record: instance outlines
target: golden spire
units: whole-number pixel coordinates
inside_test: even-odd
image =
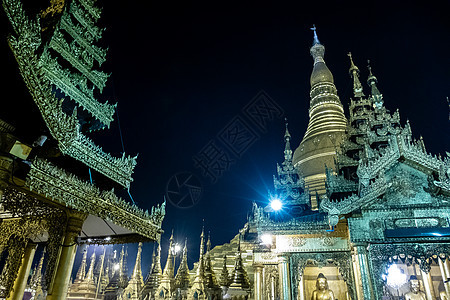
[[[79,283],[83,281],[85,277],[86,273],[87,257],[87,249],[84,249],[81,263],[76,275],[76,277],[74,281],[74,283]]]
[[[205,272],[206,286],[209,288],[218,288],[219,286],[214,272],[212,266],[210,254],[211,248],[210,234],[208,234],[207,247],[207,251],[205,257]]]
[[[241,253],[240,242],[241,237],[239,234],[238,244],[238,248],[236,254],[234,269],[232,275],[231,279],[230,288],[247,290],[250,288],[250,284],[248,276],[246,271],[243,265]]]
[[[223,260],[223,265],[221,274],[220,279],[220,285],[224,287],[228,287],[230,283],[229,273],[227,267],[227,259],[226,255],[224,255]]]
[[[371,87],[371,96],[373,99],[374,103],[374,107],[379,108],[383,106],[384,100],[383,102],[383,97],[378,88],[377,85],[378,82],[376,77],[372,74],[372,69],[370,65],[370,60],[366,61],[368,62],[369,76],[367,80],[368,85]]]
[[[364,96],[363,89],[363,88],[359,79],[359,70],[357,66],[355,65],[353,61],[351,52],[349,52],[348,55],[350,59],[350,67],[349,71],[350,75],[353,79],[353,87],[354,97],[356,98],[360,98]]]
[[[44,259],[46,251],[46,248],[44,248],[37,267],[36,268],[33,274],[32,278],[30,282],[30,286],[35,289],[37,286],[41,286],[42,282],[42,271]],[[85,257],[83,254],[83,258]]]
[[[187,239],[186,237],[185,244],[183,250],[183,254],[181,262],[177,271],[177,273],[175,279],[175,283],[176,287],[186,291],[189,287],[190,283],[189,271],[187,259]]]
[[[334,168],[334,164],[336,152],[341,142],[347,126],[347,122],[342,104],[338,96],[333,77],[324,60],[325,47],[318,41],[317,34],[314,25],[314,42],[310,52],[314,60],[310,81],[311,85],[310,96],[309,123],[305,134],[299,146],[294,152],[293,161],[294,166],[297,167],[300,173],[304,178],[306,188],[310,191],[312,209],[317,208],[316,195],[316,190],[320,196],[325,194],[325,165]]]
[[[138,250],[134,268],[133,270],[132,279],[134,279],[138,281],[143,285],[144,284],[143,279],[141,268],[141,258],[142,246],[142,242],[139,242],[138,246]]]
[[[91,257],[90,262],[89,269],[87,273],[85,279],[84,277],[84,282],[88,283],[92,281],[93,283],[94,281],[94,267],[96,255],[95,254],[95,248],[94,250]]]
[[[169,240],[169,244],[168,255],[165,267],[163,273],[162,277],[162,281],[173,281],[174,277],[174,265],[173,246],[174,248],[173,241],[174,241],[173,234],[173,229],[172,232],[171,236]]]
[[[198,265],[196,273],[196,276],[194,280],[194,283],[203,283],[205,282],[204,271],[204,259],[203,255],[204,247],[204,227],[203,225],[202,230],[200,237],[200,253]]]

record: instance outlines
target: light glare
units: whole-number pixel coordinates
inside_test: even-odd
[[[263,234],[261,237],[262,244],[268,245],[272,244],[272,236],[269,234]]]
[[[278,199],[274,199],[270,202],[271,208],[275,211],[277,211],[281,209],[282,207],[282,202]]]
[[[387,275],[383,276],[386,281],[387,285],[393,288],[398,288],[405,284],[407,281],[407,275],[402,272],[402,271],[395,263],[388,268]]]

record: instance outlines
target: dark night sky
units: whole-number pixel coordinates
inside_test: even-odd
[[[319,38],[326,48],[325,60],[334,76],[339,95],[347,112],[351,88],[347,52],[351,50],[364,84],[367,77],[366,59],[370,59],[387,107],[393,111],[399,107],[403,123],[409,118],[415,137],[423,136],[429,152],[443,154],[450,149],[450,125],[446,96],[450,96],[450,21],[447,2],[420,5],[404,1],[361,1],[357,3],[346,1],[313,1],[308,4],[244,2],[185,2],[178,4],[168,1],[146,1],[145,7],[136,2],[125,6],[122,1],[104,1],[103,23],[106,28],[104,43],[109,46],[109,57],[103,69],[113,73],[100,100],[117,101],[125,149],[128,154],[140,153],[130,193],[140,207],[147,208],[163,201],[167,182],[176,173],[182,171],[194,172],[202,182],[203,194],[198,204],[188,209],[180,209],[168,203],[163,228],[166,232],[162,239],[164,260],[170,232],[173,228],[176,241],[181,242],[188,236],[190,265],[198,258],[198,244],[203,218],[206,230],[211,232],[212,246],[229,241],[245,223],[252,202],[265,203],[277,162],[282,162],[284,118],[275,119],[266,125],[267,133],[259,133],[259,138],[213,185],[194,165],[192,158],[236,116],[242,115],[242,109],[263,89],[284,111],[289,123],[293,149],[298,146],[307,127],[309,100],[309,78],[312,68],[312,59],[309,54],[312,39],[311,24],[317,24]],[[20,78],[6,44],[5,17],[2,13],[1,54],[9,59],[0,73],[10,78],[2,83],[2,90],[9,90]],[[117,121],[109,131],[92,135],[93,139],[106,150],[120,155],[122,149]],[[146,246],[143,253],[150,256],[150,247]],[[27,94],[19,90],[20,97]],[[130,252],[130,260],[136,255]],[[15,101],[4,97],[4,101]]]

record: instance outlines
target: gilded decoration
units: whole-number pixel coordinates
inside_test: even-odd
[[[333,252],[311,253],[295,253],[290,256],[290,271],[292,275],[292,281],[291,285],[293,292],[294,299],[298,299],[298,286],[304,270],[308,265],[322,267],[326,265],[331,264],[337,267],[339,272],[346,284],[350,298],[351,299],[356,299],[356,294],[354,282],[354,278],[351,252],[347,251],[345,252]]]
[[[150,212],[143,210],[136,206],[131,204],[116,196],[113,190],[109,191],[101,191],[96,187],[57,167],[42,159],[35,159],[31,165],[31,169],[27,177],[26,184],[32,191],[46,196],[70,208],[90,214],[95,215],[103,219],[111,221],[118,225],[151,239],[156,240],[161,231],[161,224],[165,214],[165,201],[161,206],[153,207]]]
[[[385,284],[382,275],[385,275],[390,265],[399,261],[409,263],[409,264],[414,263],[418,264],[421,270],[426,273],[429,273],[431,269],[431,263],[440,259],[444,259],[450,255],[450,244],[443,243],[439,244],[431,243],[427,244],[409,243],[405,243],[403,244],[371,244],[369,247],[369,261],[372,271],[372,277],[376,299],[381,299],[383,294],[383,288]]]
[[[0,234],[0,247],[6,243],[9,238],[13,235],[26,241],[34,238],[48,231],[47,262],[45,277],[45,283],[47,287],[52,282],[52,276],[56,267],[61,239],[65,232],[67,217],[66,213],[61,209],[47,205],[33,197],[11,188],[4,189],[4,191],[1,202],[3,206],[15,219],[5,220],[1,223],[2,231]]]

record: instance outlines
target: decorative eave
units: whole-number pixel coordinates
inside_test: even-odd
[[[301,231],[321,230],[329,228],[328,222],[326,218],[323,218],[323,220],[302,220],[302,218],[294,218],[290,220],[281,222],[272,220],[267,216],[265,215],[263,207],[258,207],[255,202],[253,205],[253,221],[256,227],[258,232],[276,232],[281,234],[284,233],[291,233]],[[304,216],[310,218],[315,218],[312,216]]]
[[[354,194],[349,197],[337,201],[333,201],[329,199],[323,199],[320,204],[320,208],[324,211],[328,213],[328,218],[331,226],[337,224],[340,216],[368,206],[375,201],[386,192],[387,188],[390,187],[390,183],[385,181],[384,175],[386,171],[393,167],[400,159],[409,165],[426,173],[430,176],[434,173],[439,179],[431,181],[431,184],[438,188],[438,192],[443,192],[450,195],[450,156],[444,159],[439,158],[426,153],[421,145],[412,142],[409,127],[407,125],[400,135],[392,136],[389,140],[389,146],[379,158],[366,162],[360,162],[357,172],[361,190],[360,195]]]
[[[115,195],[114,191],[101,191],[96,187],[61,169],[42,159],[35,159],[32,164],[26,180],[26,185],[30,190],[67,207],[99,217],[107,221],[110,221],[135,233],[156,241],[162,232],[161,226],[165,213],[165,202],[160,205],[152,208],[150,213],[128,203]]]
[[[9,36],[8,41],[11,49],[18,63],[20,72],[34,101],[38,107],[51,134],[58,142],[62,153],[70,156],[125,187],[129,187],[133,180],[132,175],[136,162],[136,157],[126,156],[124,155],[120,158],[116,158],[105,152],[80,132],[80,125],[77,119],[76,111],[70,116],[63,112],[61,99],[56,98],[52,91],[52,86],[46,75],[46,71],[39,65],[40,58],[38,58],[35,52],[41,44],[39,20],[31,20],[27,18],[19,0],[3,0],[3,6],[17,36]],[[97,102],[100,110],[101,103]]]

